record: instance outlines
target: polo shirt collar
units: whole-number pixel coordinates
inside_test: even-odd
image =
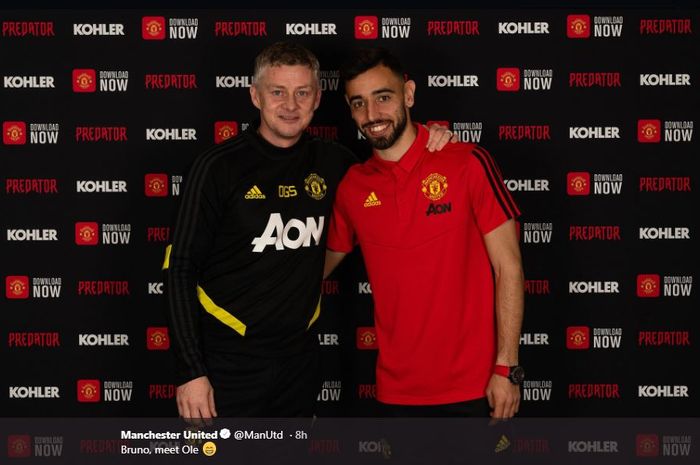
[[[374,150],[373,155],[373,159],[378,166],[393,169],[400,169],[406,172],[411,172],[422,156],[425,152],[425,147],[427,143],[429,134],[426,128],[420,124],[412,123],[417,129],[417,136],[408,150],[401,158],[401,159],[395,162],[384,160]]]

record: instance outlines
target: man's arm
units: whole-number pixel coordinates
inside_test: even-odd
[[[496,364],[508,366],[517,365],[520,334],[524,310],[524,279],[515,221],[510,219],[484,236],[485,245],[495,274],[495,299],[497,338],[497,351]],[[520,400],[520,389],[503,376],[492,374],[486,391],[489,403],[494,410],[492,416],[496,418],[510,418],[518,411]]]
[[[201,312],[197,296],[197,288],[200,271],[215,238],[223,206],[217,187],[226,181],[221,171],[213,168],[215,161],[211,156],[199,156],[190,170],[174,228],[173,241],[164,265],[169,325],[172,338],[177,370],[176,381],[178,385],[176,396],[179,415],[185,418],[209,418],[216,415],[213,390],[209,381],[201,349],[199,320]]]
[[[328,233],[323,279],[326,279],[336,267],[354,247],[356,242],[355,231],[350,216],[347,211],[344,200],[348,187],[347,183],[351,176],[351,173],[346,173],[345,177],[338,187],[331,217]]]
[[[326,279],[343,259],[348,254],[343,252],[337,252],[326,248],[325,264],[324,265],[323,279]]]

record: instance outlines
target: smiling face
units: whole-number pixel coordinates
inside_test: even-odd
[[[318,83],[311,68],[301,65],[281,65],[277,66],[266,66],[253,86],[250,87],[251,100],[260,111],[261,122],[259,130],[260,135],[273,145],[280,147],[288,147],[294,145],[311,122],[314,112],[319,106],[321,94]]]
[[[406,128],[411,119],[407,109],[413,106],[415,87],[414,81],[404,81],[387,67],[382,65],[378,65],[346,82],[346,98],[351,110],[352,117],[359,128],[374,148],[381,150],[389,149],[406,137]]]

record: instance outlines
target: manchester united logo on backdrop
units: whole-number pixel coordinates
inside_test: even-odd
[[[378,38],[378,18],[375,16],[355,16],[355,39],[374,39]]]
[[[29,297],[29,286],[28,288],[29,281],[27,276],[8,276],[6,279],[6,297],[10,299],[21,299]]]
[[[72,74],[73,78],[73,92],[96,92],[96,71],[93,69],[74,69]]]
[[[587,172],[571,172],[567,174],[567,193],[570,195],[589,195],[590,191],[590,174]]]
[[[219,144],[237,135],[238,133],[238,123],[235,121],[216,121],[215,124],[215,143]]]
[[[25,284],[19,280],[11,281],[8,287],[10,293],[16,296],[23,294],[25,292],[26,288]]]
[[[147,350],[165,350],[169,349],[170,343],[168,335],[168,327],[148,327],[147,330]]]
[[[27,435],[9,435],[8,438],[8,457],[15,458],[31,457],[31,449],[30,444],[31,440],[31,436]]]
[[[165,17],[142,17],[142,38],[146,40],[165,40]]]
[[[567,337],[566,344],[568,349],[588,349],[590,342],[589,332],[589,328],[584,326],[578,326],[574,327],[567,327]]]
[[[163,197],[168,195],[167,175],[156,173],[145,174],[145,195],[151,197]]]
[[[659,297],[660,293],[660,276],[653,274],[648,274],[646,275],[638,275],[637,280],[637,293],[638,297]]]
[[[96,245],[98,238],[98,227],[97,223],[93,222],[78,222],[75,226],[75,240],[77,245]]]
[[[26,123],[22,122],[8,121],[3,123],[3,143],[7,145],[21,145],[26,143]]]
[[[638,141],[642,143],[651,143],[660,142],[661,126],[660,120],[638,120]]]
[[[78,402],[100,402],[100,380],[90,380],[78,380],[77,386]]]
[[[305,190],[307,194],[311,197],[316,200],[321,200],[326,194],[327,186],[323,178],[318,175],[312,172],[304,181],[305,185]]]
[[[657,457],[659,454],[659,438],[657,434],[637,434],[636,439],[636,456],[641,457]]]
[[[576,39],[581,38],[586,38],[590,37],[590,15],[567,15],[567,37]]]
[[[520,90],[520,68],[497,68],[497,91],[516,91]]]
[[[436,173],[432,173],[422,181],[422,185],[421,190],[426,197],[431,200],[434,201],[441,199],[446,193],[448,185],[446,181],[446,177]]]
[[[357,327],[357,348],[362,350],[371,349],[377,349],[376,331],[374,327]]]

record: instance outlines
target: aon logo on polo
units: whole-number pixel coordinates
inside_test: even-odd
[[[301,220],[293,218],[284,223],[280,213],[272,213],[269,218],[267,225],[261,236],[257,237],[252,240],[253,252],[260,253],[264,251],[267,246],[275,246],[276,250],[293,249],[297,249],[301,247],[310,247],[312,237],[314,241],[314,246],[318,246],[322,235],[324,224],[324,216],[320,216],[318,219],[311,217],[307,217],[305,222]]]

